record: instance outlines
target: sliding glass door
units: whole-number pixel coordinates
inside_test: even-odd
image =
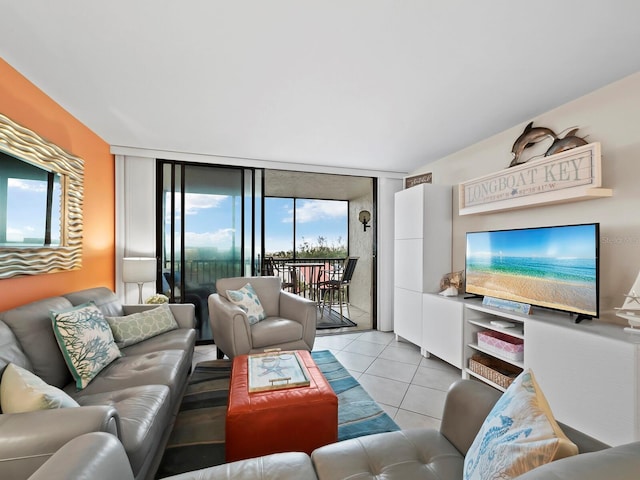
[[[201,343],[212,340],[208,319],[207,297],[215,291],[215,282],[219,278],[249,275],[255,275],[261,249],[263,171],[258,169],[218,166],[158,160],[158,198],[157,250],[161,258],[161,289],[173,302],[194,304],[196,308],[198,339]]]

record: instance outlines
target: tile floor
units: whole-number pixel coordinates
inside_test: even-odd
[[[329,350],[396,422],[403,429],[424,426],[439,428],[446,391],[452,383],[461,378],[460,370],[434,357],[425,359],[421,354],[418,347],[410,343],[396,340],[395,334],[389,332],[371,331],[365,331],[333,335],[318,336],[314,345],[314,350]]]
[[[316,337],[314,350],[330,350],[336,357],[396,422],[403,429],[425,426],[439,428],[446,391],[452,383],[461,377],[460,370],[434,357],[430,358],[421,357],[418,346],[402,341],[397,341],[395,334],[370,330],[326,335],[322,333]],[[197,346],[194,358],[194,364],[207,359],[215,358],[215,347],[211,345]]]

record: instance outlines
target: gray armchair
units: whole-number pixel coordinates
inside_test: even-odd
[[[222,358],[221,352],[232,358],[240,354],[259,353],[271,348],[280,348],[284,350],[311,350],[315,341],[317,313],[315,302],[282,290],[282,280],[278,277],[239,277],[218,279],[216,283],[217,293],[210,295],[208,300],[210,324],[218,351],[218,357]],[[227,290],[238,290],[248,283],[252,285],[268,317],[254,325],[250,325],[246,313],[238,306],[230,302],[226,294]]]

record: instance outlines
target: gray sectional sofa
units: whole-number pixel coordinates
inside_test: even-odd
[[[423,428],[384,433],[342,441],[316,449],[311,456],[298,452],[280,453],[236,462],[173,476],[170,480],[335,480],[340,479],[459,480],[463,478],[464,457],[485,418],[499,397],[499,393],[487,385],[471,380],[459,380],[448,392],[440,430]],[[563,429],[569,438],[578,445],[580,454],[552,462],[533,470],[517,478],[524,480],[636,480],[640,477],[640,442],[612,448],[563,424]],[[32,476],[30,480],[90,479],[95,480],[132,480],[132,473],[124,460],[126,456],[122,446],[113,435],[95,433],[74,439],[60,450]]]
[[[88,432],[107,432],[122,445],[126,457],[120,460],[136,479],[153,478],[161,457],[184,393],[192,363],[196,335],[195,330],[194,305],[169,305],[179,327],[122,349],[122,356],[103,369],[86,388],[78,391],[55,338],[49,312],[62,310],[93,301],[105,316],[118,317],[156,307],[157,305],[123,305],[109,288],[97,287],[37,301],[0,313],[0,375],[10,362],[32,372],[47,383],[63,390],[78,403],[79,407],[36,411],[24,413],[0,413],[0,479],[26,479],[67,442]],[[99,457],[101,452],[94,452],[90,462]]]

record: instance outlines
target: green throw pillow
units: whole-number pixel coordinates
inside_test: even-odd
[[[123,348],[129,346],[171,330],[177,329],[178,325],[169,306],[165,303],[156,308],[132,314],[122,317],[105,317],[111,329],[115,340],[119,348]]]
[[[0,385],[0,404],[3,413],[20,413],[40,410],[73,407],[79,407],[78,403],[61,390],[48,384],[31,372],[10,362],[5,368]]]
[[[81,389],[86,387],[97,374],[114,360],[122,356],[115,342],[110,327],[101,311],[92,301],[66,310],[50,313],[56,338],[67,364],[76,382],[76,388]]]
[[[247,315],[250,325],[253,325],[266,318],[266,315],[263,307],[255,291],[249,282],[239,290],[227,290],[226,292],[227,296],[231,302],[239,306]]]
[[[559,427],[541,390],[530,370],[526,370],[517,377],[497,402],[485,420],[467,453],[464,462],[464,480],[507,479],[514,478],[541,465],[557,459],[577,454],[577,446],[570,441]]]

